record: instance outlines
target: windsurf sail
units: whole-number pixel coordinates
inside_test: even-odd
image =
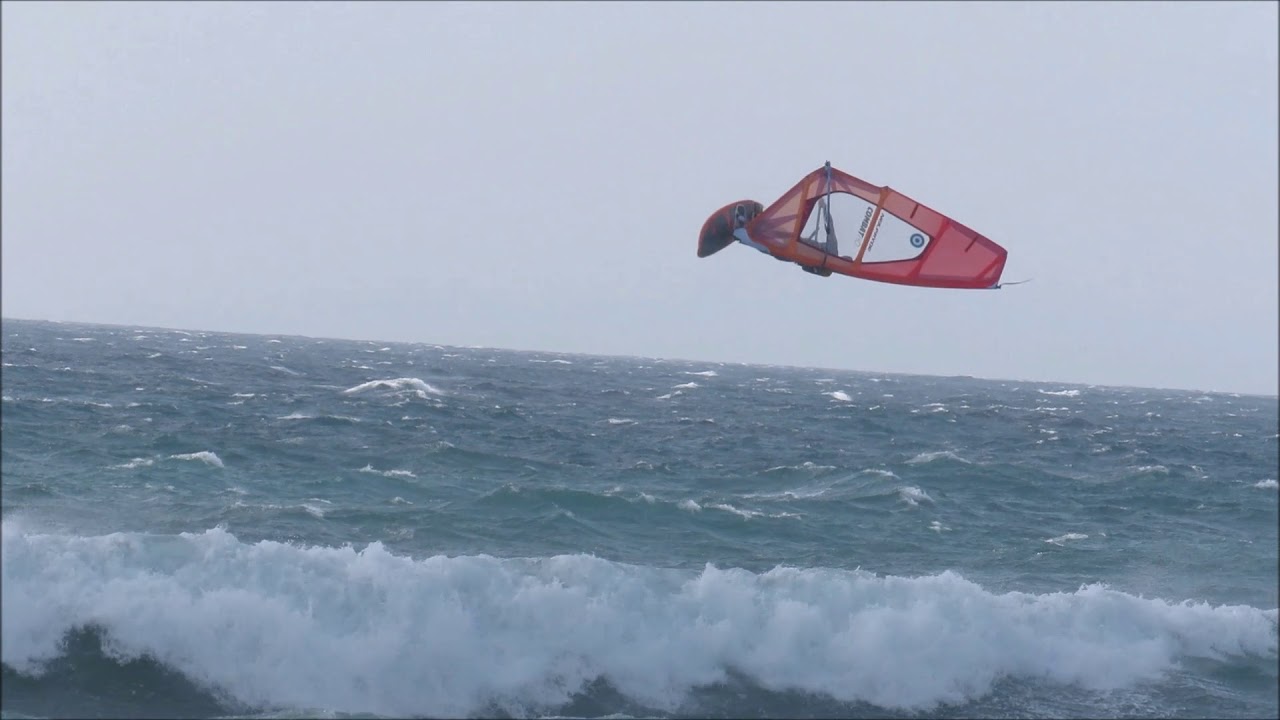
[[[889,187],[873,185],[827,164],[809,173],[772,204],[755,213],[743,229],[753,244],[779,259],[794,262],[810,272],[826,276],[835,273],[867,280],[923,287],[970,289],[998,289],[1007,257],[1006,249],[981,233]],[[720,221],[731,205],[715,213],[704,226],[703,239],[711,225],[732,227],[731,218]],[[700,239],[700,257],[708,243]]]

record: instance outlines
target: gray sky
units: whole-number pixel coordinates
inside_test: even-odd
[[[833,367],[865,370],[1201,389],[1276,394],[1278,370],[1277,3],[708,3],[65,4],[6,2],[3,9],[3,315],[10,317]],[[909,288],[806,273],[737,244],[708,259],[695,258],[697,233],[708,214],[729,201],[750,197],[768,204],[826,160],[873,183],[887,184],[987,235],[1010,250],[1004,279],[1034,282],[993,292]]]

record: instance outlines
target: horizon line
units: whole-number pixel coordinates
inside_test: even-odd
[[[1096,388],[1168,391],[1280,399],[1280,388],[1276,393],[1211,390],[1200,388],[1111,384],[1079,381],[1029,379],[958,374],[934,374],[807,365],[726,360],[713,360],[705,358],[669,357],[576,351],[565,351],[481,345],[460,345],[420,340],[409,341],[313,335],[285,332],[255,332],[185,328],[153,325],[28,318],[0,315],[0,323],[9,321],[174,332],[232,334],[314,340],[412,345],[430,345],[458,349],[478,349],[511,352],[542,353],[601,358],[629,358],[668,362],[690,362],[732,364],[753,367],[775,367],[795,369],[832,371],[910,377],[978,379],[982,381],[1071,385]]]

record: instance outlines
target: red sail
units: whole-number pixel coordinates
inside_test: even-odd
[[[924,287],[982,289],[998,287],[1007,257],[1006,249],[972,229],[888,187],[876,186],[829,166],[811,172],[750,222],[746,232],[775,256],[811,268],[869,280]],[[829,197],[833,207],[841,196],[856,198],[861,217],[836,216],[836,223],[842,239],[839,254],[831,254],[819,243],[807,242],[801,234],[819,202]]]

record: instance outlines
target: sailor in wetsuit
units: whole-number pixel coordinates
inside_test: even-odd
[[[765,254],[771,254],[764,246],[751,239],[746,230],[746,226],[749,222],[760,209],[748,216],[747,209],[743,204],[739,204],[735,209],[733,234],[734,239],[743,244],[753,248]]]

